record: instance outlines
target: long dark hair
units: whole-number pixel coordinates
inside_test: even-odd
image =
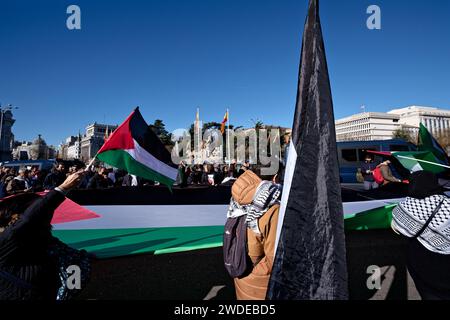
[[[25,193],[6,198],[0,201],[0,228],[6,228],[10,223],[12,219],[13,215],[18,214],[19,216],[36,200],[41,197],[33,193]]]

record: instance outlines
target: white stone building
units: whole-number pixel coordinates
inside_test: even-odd
[[[24,141],[20,143],[16,143],[16,147],[13,149],[12,154],[14,160],[45,160],[49,159],[54,158],[55,154],[54,146],[48,146],[43,138],[39,134],[37,138],[32,142]]]
[[[396,115],[400,116],[400,123],[405,125],[419,128],[421,122],[435,137],[442,135],[446,131],[450,130],[450,110],[441,109],[429,107],[414,106],[410,106],[405,108],[393,110],[387,113],[392,115]]]
[[[67,158],[70,159],[80,159],[81,155],[81,141],[77,140],[76,139],[67,149]]]
[[[80,160],[85,162],[89,162],[97,153],[103,145],[105,141],[114,131],[119,126],[115,125],[108,125],[95,123],[90,125],[86,127],[86,134],[82,137],[81,141],[80,152]]]
[[[337,141],[360,141],[383,140],[387,140],[392,139],[393,134],[399,127],[400,116],[393,114],[371,112],[367,113],[357,114],[346,118],[340,119],[336,121],[336,127]]]
[[[430,132],[436,137],[444,133],[450,132],[450,110],[426,107],[414,106],[410,106],[405,108],[392,110],[386,113],[382,113],[374,112],[358,114],[342,119],[336,120],[336,127],[337,141],[358,141],[387,140],[392,139],[395,131],[401,129],[408,131],[413,138],[415,138],[421,123],[425,125]]]

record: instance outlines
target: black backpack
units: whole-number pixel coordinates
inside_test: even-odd
[[[247,230],[246,215],[235,218],[228,218],[225,227],[223,242],[223,248],[224,264],[226,269],[232,278],[241,278],[247,275],[252,266],[252,263],[248,254],[247,239]]]

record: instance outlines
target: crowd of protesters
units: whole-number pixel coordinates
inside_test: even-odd
[[[10,167],[0,167],[0,198],[28,192],[39,192],[47,190],[52,190],[64,182],[68,176],[85,167],[79,165],[67,166],[61,162],[55,165],[50,171],[40,170],[37,166],[31,167],[25,167],[17,169]],[[179,170],[178,180],[176,184],[183,187],[194,185],[211,185],[215,186],[223,184],[232,184],[239,176],[252,167],[248,161],[240,165],[233,164],[229,165],[210,164],[196,165],[187,165],[183,162],[179,165],[178,172]],[[101,166],[97,167],[90,167],[77,189],[102,189],[125,186],[132,187],[139,187],[153,185],[157,185],[158,181],[152,181],[130,174],[123,170]]]
[[[28,193],[39,192],[47,190],[52,190],[63,183],[67,177],[84,167],[77,165],[67,167],[62,163],[57,163],[51,171],[41,170],[37,167],[25,167],[17,169],[9,167],[0,167],[0,198],[23,193]],[[127,172],[114,171],[103,167],[89,169],[84,176],[78,188],[87,189],[92,189],[107,188],[116,186],[120,186],[119,181],[120,183]]]
[[[233,182],[249,169],[256,169],[247,161],[240,165],[233,163],[227,165],[213,164],[209,163],[188,165],[184,162],[181,162],[178,168],[178,179],[177,184],[183,187],[195,185],[211,185],[215,186],[225,184],[231,185]]]

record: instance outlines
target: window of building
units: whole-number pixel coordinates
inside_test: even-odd
[[[355,149],[343,149],[341,152],[342,157],[345,161],[350,162],[357,162],[357,150]]]
[[[390,145],[389,147],[390,151],[410,151],[409,148],[409,146],[405,145]]]

